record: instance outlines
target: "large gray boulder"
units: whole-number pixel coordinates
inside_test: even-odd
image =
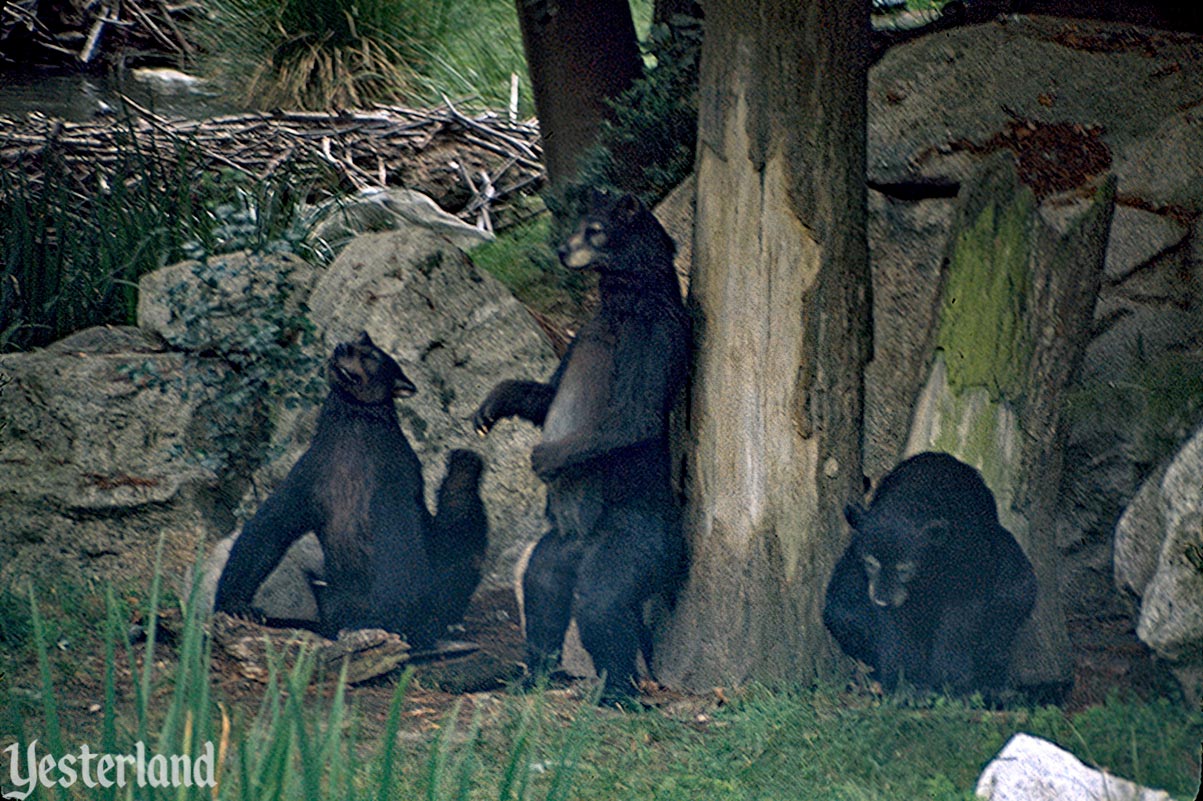
[[[219,399],[209,388],[224,368],[219,359],[190,357],[166,350],[161,340],[138,329],[100,327],[79,332],[44,349],[0,357],[0,372],[8,381],[0,392],[0,554],[0,586],[19,587],[31,576],[50,582],[60,575],[74,575],[73,581],[151,576],[158,540],[163,539],[163,564],[169,568],[190,564],[201,542],[226,530],[233,522],[228,500],[240,496],[246,483],[224,473],[215,414]],[[211,462],[196,457],[200,452],[217,457]]]
[[[203,261],[187,261],[167,266],[143,276],[139,283],[138,326],[159,335],[175,349],[190,352],[245,350],[246,341],[274,332],[274,327],[299,312],[316,275],[314,268],[298,256],[288,253],[262,255],[244,252],[213,256]]]
[[[1171,660],[1188,696],[1197,699],[1203,686],[1203,580],[1203,428],[1199,429],[1163,470],[1154,474],[1121,518],[1115,532],[1115,579],[1118,586],[1140,598],[1140,614],[1136,635],[1162,657]]]
[[[461,446],[479,451],[487,463],[481,489],[490,523],[484,582],[488,586],[508,586],[514,565],[523,547],[543,531],[543,487],[529,468],[529,454],[539,435],[533,427],[516,420],[497,427],[484,441],[475,435],[470,416],[496,381],[509,377],[548,378],[557,361],[545,334],[524,307],[497,280],[479,271],[463,253],[438,234],[413,227],[357,236],[322,273],[308,298],[309,317],[317,329],[322,354],[365,329],[380,347],[395,357],[418,388],[418,394],[397,404],[401,425],[423,465],[429,507],[434,510],[434,495],[443,476],[446,452]],[[316,419],[317,403],[297,410],[281,410],[270,450],[282,452],[256,473],[255,491],[243,507],[251,513],[283,477],[308,446]]]
[[[324,577],[324,554],[316,535],[307,533],[292,544],[277,567],[264,581],[254,595],[252,603],[263,615],[280,620],[317,621],[319,616],[313,584]],[[198,577],[200,584],[195,602],[199,608],[212,609],[219,580],[234,542],[241,533],[240,529],[211,546]]]
[[[1023,733],[1013,736],[995,758],[984,769],[975,788],[975,796],[990,801],[1172,801],[1169,794],[1161,790],[1150,789],[1085,765],[1072,754],[1045,740]]]

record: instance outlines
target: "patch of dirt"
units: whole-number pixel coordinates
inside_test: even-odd
[[[1194,41],[1194,37],[1184,34],[1171,33],[1154,29],[1133,27],[1085,28],[1070,22],[1050,34],[1050,40],[1070,49],[1088,52],[1140,52],[1149,57],[1157,57],[1168,42]]]
[[[1094,614],[1070,613],[1066,620],[1075,658],[1073,687],[1064,705],[1067,710],[1075,711],[1102,704],[1110,693],[1130,694],[1146,699],[1180,696],[1179,689],[1166,663],[1159,659],[1137,638],[1131,614],[1099,612]]]
[[[1005,149],[1013,153],[1016,159],[1020,181],[1031,189],[1038,199],[1086,185],[1093,179],[1106,173],[1112,162],[1111,150],[1101,138],[1103,130],[1097,126],[1087,126],[1066,122],[1044,123],[1029,119],[1010,121],[1005,128],[986,141],[978,143],[962,140],[952,143],[952,147],[977,154],[986,154]]]

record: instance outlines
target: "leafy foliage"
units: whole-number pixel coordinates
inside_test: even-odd
[[[493,241],[474,248],[470,255],[475,264],[501,281],[523,303],[542,314],[568,321],[578,320],[585,315],[586,296],[591,285],[590,276],[584,272],[566,270],[560,265],[554,250],[548,243],[552,236],[553,227],[549,216],[542,215],[506,230]]]
[[[1203,414],[1203,359],[1196,354],[1171,352],[1158,356],[1150,356],[1139,341],[1127,352],[1127,375],[1120,379],[1111,376],[1091,379],[1075,387],[1068,396],[1066,409],[1070,419],[1078,423],[1102,421],[1102,425],[1118,426],[1121,421],[1129,425],[1131,439],[1127,447],[1128,456],[1139,465],[1152,466],[1172,455],[1195,428]]]
[[[292,262],[267,261],[248,253],[231,256],[211,256],[190,263],[191,280],[181,280],[166,289],[167,301],[183,328],[171,343],[176,347],[205,358],[217,357],[224,363],[220,369],[191,369],[172,375],[159,375],[150,361],[130,371],[130,379],[163,389],[174,388],[185,400],[194,396],[207,399],[197,418],[200,429],[194,433],[198,451],[184,455],[217,474],[248,475],[271,454],[266,451],[277,408],[295,408],[305,401],[316,402],[325,390],[321,357],[317,354],[315,330],[303,305],[295,301],[299,291]]]
[[[548,198],[548,204],[558,219],[574,221],[584,210],[590,189],[633,193],[651,207],[688,176],[693,167],[696,146],[698,65],[702,33],[700,20],[678,16],[672,25],[658,24],[651,27],[644,49],[654,65],[626,91],[611,102],[611,118],[602,124],[596,147],[582,157],[577,179],[558,194]]]

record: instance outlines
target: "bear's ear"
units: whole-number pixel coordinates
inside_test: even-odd
[[[630,220],[637,216],[643,208],[642,202],[633,194],[627,193],[620,198],[616,206],[618,212],[622,219],[626,220]]]
[[[936,519],[925,524],[922,530],[922,534],[928,543],[942,548],[948,541],[951,531],[951,527],[947,520],[941,519]]]
[[[846,505],[844,509],[844,516],[849,525],[854,529],[859,530],[862,521],[866,511],[860,502],[854,502]]]
[[[595,187],[590,187],[588,193],[587,201],[591,211],[595,211],[603,208],[609,199],[609,194]]]
[[[366,330],[361,330],[358,337],[355,342],[355,344],[366,347],[376,347]]]

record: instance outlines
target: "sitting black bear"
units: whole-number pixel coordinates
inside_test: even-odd
[[[893,692],[901,679],[916,687],[993,697],[1006,688],[1013,641],[1035,604],[1037,583],[1032,566],[1013,536],[999,524],[995,499],[977,471],[949,455],[929,452],[908,458],[882,479],[867,510],[858,503],[847,505],[845,515],[854,532],[851,543],[835,567],[827,589],[823,621],[845,652],[870,666],[885,689]]]
[[[478,487],[484,463],[469,449],[450,452],[446,475],[438,493],[438,516],[433,518],[426,507],[420,463],[399,426],[392,399],[411,396],[417,390],[393,359],[375,346],[365,331],[356,341],[337,345],[328,364],[331,389],[323,405],[310,447],[247,524],[235,542],[218,583],[215,610],[252,616],[251,600],[262,581],[272,572],[292,542],[307,531],[315,531],[325,555],[324,584],[316,588],[319,616],[317,632],[334,639],[341,629],[381,628],[400,634],[415,648],[429,648],[448,626],[459,621],[480,578],[480,565],[487,545],[487,522]]]
[[[565,267],[598,271],[600,304],[596,315],[581,328],[549,382],[505,381],[496,386],[477,410],[474,424],[483,436],[501,418],[517,416],[543,427],[542,442],[532,450],[532,469],[547,484],[549,531],[536,544],[523,579],[528,665],[536,672],[548,670],[559,651],[571,617],[577,620],[582,643],[599,673],[606,674],[605,699],[615,701],[634,693],[637,649],[650,658],[650,639],[642,618],[644,601],[655,595],[671,595],[683,576],[685,550],[670,472],[668,416],[688,371],[689,327],[673,265],[674,243],[651,213],[634,196],[613,197],[599,193],[558,255]]]

